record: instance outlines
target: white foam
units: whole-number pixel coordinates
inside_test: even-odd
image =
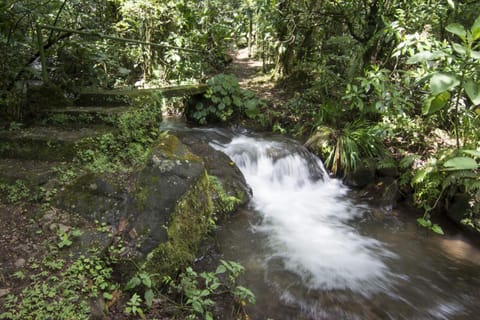
[[[220,149],[230,156],[240,168],[253,191],[252,205],[263,217],[262,222],[255,226],[255,230],[267,234],[269,245],[273,253],[267,260],[274,257],[282,259],[286,269],[300,276],[307,287],[313,289],[347,289],[366,294],[385,289],[388,280],[389,270],[382,260],[386,256],[393,256],[376,240],[363,236],[347,224],[351,220],[364,214],[343,196],[349,190],[337,180],[328,178],[324,172],[324,180],[312,179],[311,164],[298,152],[285,152],[285,146],[280,143],[242,136],[238,136]],[[317,168],[324,171],[320,162]]]

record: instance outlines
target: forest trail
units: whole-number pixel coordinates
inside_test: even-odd
[[[253,57],[249,57],[248,52],[248,47],[236,50],[232,56],[233,60],[226,68],[225,73],[230,73],[236,75],[237,78],[241,87],[252,91],[261,99],[266,101],[273,107],[284,104],[287,99],[287,93],[282,89],[275,85],[275,80],[273,80],[271,72],[264,73],[262,70],[262,61],[258,60]]]

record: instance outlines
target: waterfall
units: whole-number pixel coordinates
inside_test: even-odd
[[[265,258],[264,264],[267,270],[269,265],[281,264],[283,268],[300,278],[304,287],[315,290],[350,290],[364,295],[385,290],[389,277],[389,270],[382,259],[395,257],[379,241],[362,235],[349,222],[363,217],[364,211],[346,198],[348,190],[339,180],[329,178],[320,160],[297,143],[271,140],[241,135],[235,137],[228,144],[212,143],[213,146],[229,155],[241,170],[253,191],[252,209],[260,215],[260,221],[252,226],[254,232],[263,234],[270,253]]]

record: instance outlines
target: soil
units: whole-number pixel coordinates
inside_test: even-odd
[[[38,208],[34,206],[22,204],[14,205],[0,205],[0,225],[2,231],[0,235],[0,299],[9,293],[18,293],[25,284],[25,281],[13,276],[18,271],[24,272],[28,260],[43,255],[45,250],[42,244],[49,236],[49,233],[44,233],[39,225],[35,222],[35,218]],[[1,306],[0,313],[2,313]]]

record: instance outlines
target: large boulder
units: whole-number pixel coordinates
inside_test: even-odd
[[[240,170],[234,162],[224,153],[215,149],[211,146],[207,137],[200,135],[189,134],[184,132],[185,133],[178,133],[178,136],[184,144],[188,146],[191,151],[202,159],[209,174],[218,178],[221,183],[223,189],[228,196],[234,197],[239,200],[232,212],[240,206],[248,202],[252,195],[252,191]]]
[[[125,257],[134,260],[155,272],[172,274],[182,266],[191,262],[194,258],[200,243],[212,227],[214,223],[215,208],[214,204],[226,199],[218,196],[219,186],[211,182],[203,160],[191,152],[188,147],[174,136],[170,135],[156,142],[151,151],[148,162],[141,168],[130,174],[107,174],[91,173],[83,176],[59,194],[57,204],[60,208],[79,215],[89,220],[104,222],[123,234],[127,241]],[[229,174],[224,170],[214,170],[215,165],[211,163],[207,165],[218,175],[224,177],[228,190],[238,190],[232,193],[244,199],[235,203],[245,202],[248,198],[248,189],[241,175]],[[216,154],[216,160],[222,161],[222,166],[234,172],[229,159]],[[221,194],[226,194],[226,190],[221,190]],[[241,185],[243,189],[235,188]],[[129,272],[127,265],[125,272]]]
[[[127,174],[105,174],[91,173],[83,176],[59,194],[57,202],[59,207],[79,215],[91,221],[99,221],[108,224],[115,230],[122,233],[127,241],[124,265],[121,271],[128,274],[134,269],[128,265],[128,261],[132,259],[154,273],[171,274],[194,259],[200,244],[214,224],[215,214],[234,210],[249,199],[250,191],[241,173],[228,157],[205,144],[196,144],[184,137],[183,140],[190,142],[189,147],[172,134],[158,140],[152,148],[146,164],[134,172]],[[202,158],[191,152],[190,148],[202,155]]]

